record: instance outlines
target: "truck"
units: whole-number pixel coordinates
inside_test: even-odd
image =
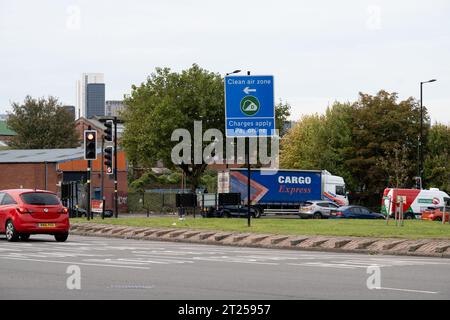
[[[253,209],[257,212],[257,216],[268,213],[283,214],[298,214],[300,206],[308,201],[321,200],[325,200],[336,203],[340,206],[349,205],[344,178],[336,176],[325,170],[316,171],[312,170],[298,170],[252,169],[250,183],[251,188],[250,199]],[[218,176],[218,193],[240,193],[243,204],[248,203],[248,192],[247,187],[248,177],[248,173],[247,169],[231,169],[224,172],[220,172]]]
[[[404,219],[420,219],[423,211],[431,207],[436,207],[443,206],[445,202],[445,198],[449,198],[448,194],[436,188],[432,188],[428,190],[412,189],[404,189],[386,188],[384,191],[381,206],[381,213],[382,213],[391,217],[394,216],[396,208],[396,203],[400,197],[406,200],[403,204]]]

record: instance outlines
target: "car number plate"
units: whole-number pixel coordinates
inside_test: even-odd
[[[37,225],[41,228],[51,228],[56,227],[56,224],[52,223],[40,223]]]

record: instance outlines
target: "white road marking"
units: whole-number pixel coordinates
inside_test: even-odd
[[[52,242],[6,243],[0,243],[0,258],[33,259],[49,259],[80,258],[80,262],[92,262],[120,266],[124,265],[175,264],[193,263],[202,261],[271,265],[285,265],[301,267],[317,267],[343,269],[362,269],[370,266],[389,267],[439,265],[450,265],[446,260],[419,258],[407,258],[383,256],[371,257],[362,255],[342,254],[333,254],[322,252],[292,252],[276,250],[244,248],[235,248],[206,245],[182,245],[174,243],[144,242],[128,243],[118,239],[111,239],[107,242],[96,238],[86,238],[82,243],[78,241],[59,244]]]
[[[235,258],[224,259],[218,258],[209,257],[211,258],[203,257],[193,257],[193,260],[200,261],[216,262],[225,263],[238,263],[249,264],[268,265],[280,265],[279,263],[259,262],[252,261],[238,260],[231,260]]]
[[[382,287],[375,290],[381,290],[398,291],[414,293],[433,294],[439,294],[439,292],[426,291],[418,290],[407,289],[391,288],[386,288]]]
[[[85,261],[88,262],[108,264],[117,265],[144,265],[148,264],[148,263],[141,261],[132,260],[122,259],[87,259],[83,261]],[[168,264],[166,263],[159,263],[162,264]]]
[[[132,269],[150,270],[150,267],[139,267],[123,265],[118,265],[98,264],[81,262],[65,261],[52,261],[48,260],[30,259],[21,258],[7,257],[0,257],[0,259],[13,260],[28,261],[35,262],[52,263],[59,264],[80,265],[90,266],[103,267],[127,268]]]
[[[350,265],[334,263],[330,264],[331,263],[314,262],[316,263],[310,262],[308,263],[288,263],[287,265],[293,266],[310,267],[316,267],[329,268],[344,269],[348,269],[367,268],[363,266]]]

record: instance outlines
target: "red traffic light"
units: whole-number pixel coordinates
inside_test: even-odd
[[[94,130],[85,130],[84,133],[84,156],[85,160],[96,160],[97,158],[97,132]]]

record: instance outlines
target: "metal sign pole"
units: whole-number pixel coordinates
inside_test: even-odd
[[[251,227],[251,182],[250,184],[251,178],[251,174],[250,155],[250,138],[246,138],[247,142],[246,152],[247,154],[247,172],[248,176],[247,183],[247,196],[248,194],[247,203],[247,213],[248,227]]]
[[[105,201],[106,199],[104,195],[102,198],[102,210],[101,217],[103,221],[105,217]]]
[[[404,224],[404,198],[402,198],[400,208],[400,220],[401,218],[400,222],[401,222],[400,224],[403,228]]]
[[[399,205],[399,201],[398,196],[395,203],[395,221],[397,227],[398,225],[398,219]]]
[[[247,177],[247,217],[248,227],[251,227],[251,179],[250,146],[250,138],[270,137],[275,134],[275,114],[274,91],[274,80],[273,76],[252,76],[249,70],[245,76],[231,76],[228,73],[225,79],[225,129],[227,138],[243,138],[246,145]],[[245,213],[245,208],[241,208]]]
[[[248,197],[247,210],[248,227],[251,227],[251,178],[251,173],[250,154],[250,137],[248,137],[247,140],[248,144],[246,149],[247,155],[247,170],[248,174],[247,185],[247,193]],[[252,74],[248,70],[247,75],[249,76]]]
[[[117,117],[114,117],[114,202],[115,218],[118,218],[118,175],[117,170],[118,164],[117,157],[118,159],[117,152]]]
[[[443,215],[442,220],[442,224],[445,225],[446,219],[446,204],[444,200]],[[450,220],[450,216],[449,219]],[[450,223],[450,221],[448,222]]]
[[[389,195],[388,197],[388,204],[387,211],[386,222],[387,226],[389,224],[390,216],[392,208],[392,199]]]

